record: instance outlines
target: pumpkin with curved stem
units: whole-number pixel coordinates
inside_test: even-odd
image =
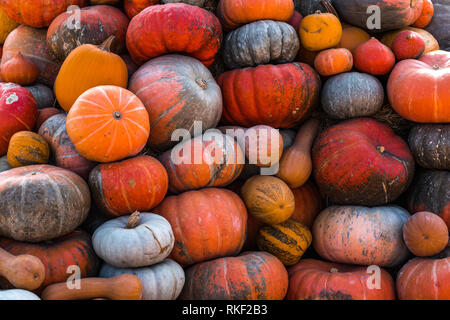
[[[298,188],[292,190],[295,200],[295,207],[293,212],[290,218],[294,220],[298,221],[305,225],[310,229],[316,217],[320,212],[323,208],[323,201],[321,196],[317,188],[312,180],[308,180],[305,184]]]
[[[419,17],[415,21],[412,25],[412,26],[420,28],[425,28],[431,21],[433,17],[434,12],[434,8],[433,3],[431,0],[423,0],[423,6],[422,11]]]
[[[362,44],[355,49],[353,54],[355,67],[360,71],[374,75],[383,75],[387,74],[391,71],[395,64],[395,56],[391,49],[385,45],[375,38],[371,38],[370,40]]]
[[[397,59],[398,60],[411,59],[415,59],[421,57],[425,49],[425,42],[421,36],[413,31],[406,30],[397,34],[395,38],[392,43],[392,49]]]
[[[307,16],[302,19],[299,30],[299,34],[302,46],[311,51],[318,51],[334,47],[340,42],[342,35],[342,26],[338,18],[333,13],[322,13],[320,11]]]
[[[9,164],[14,168],[18,167],[36,164],[44,164],[48,163],[50,152],[50,147],[43,137],[33,132],[27,131],[21,131],[14,134],[11,138],[8,149],[7,155]]]
[[[351,71],[353,67],[353,58],[352,53],[348,50],[344,48],[340,48],[336,49],[329,49],[322,51],[315,57],[314,64],[315,68],[321,76],[329,76],[345,72]]]
[[[124,3],[124,9],[129,18],[130,19],[131,19],[145,9],[150,6],[154,5],[159,4],[160,0],[125,0]]]

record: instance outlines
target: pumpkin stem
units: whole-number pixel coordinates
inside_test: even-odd
[[[338,273],[339,272],[337,268],[331,268],[330,271],[330,273]]]
[[[441,68],[436,64],[431,67],[435,70],[439,70]]]
[[[111,52],[111,47],[112,43],[116,40],[116,37],[113,35],[112,35],[106,39],[102,44],[98,46],[98,48],[107,52]]]
[[[118,120],[119,120],[123,117],[122,116],[121,112],[117,111],[114,111],[113,113],[113,117]]]
[[[380,153],[384,153],[385,149],[385,147],[383,146],[378,146],[377,149]]]
[[[137,211],[134,212],[134,213],[130,215],[126,228],[128,229],[132,229],[136,227],[139,223],[140,217],[140,213]]]
[[[196,82],[204,91],[207,87],[207,82],[203,79],[196,79]]]
[[[330,13],[334,15],[340,20],[340,19],[339,15],[334,7],[329,0],[320,0],[320,4],[325,8],[328,13]]]

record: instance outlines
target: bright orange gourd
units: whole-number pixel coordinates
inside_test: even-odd
[[[302,46],[311,51],[318,51],[336,46],[340,42],[342,35],[342,26],[338,18],[334,14],[328,13],[322,13],[319,11],[303,18],[300,24],[299,33]]]
[[[48,163],[50,152],[50,147],[44,138],[34,132],[26,131],[21,131],[14,134],[11,139],[9,145],[7,154],[8,162],[13,168],[35,164],[44,164]]]
[[[345,72],[351,71],[353,66],[353,58],[352,53],[348,50],[344,48],[339,48],[337,49],[328,49],[320,52],[316,57],[314,62],[315,68],[321,76],[330,76]]]
[[[3,81],[15,83],[21,85],[28,85],[34,83],[38,77],[39,73],[39,70],[34,63],[27,59],[19,52],[15,56],[2,65],[0,73]]]
[[[434,8],[433,4],[431,0],[423,0],[423,4],[422,11],[419,17],[412,25],[412,26],[419,28],[425,28],[431,21],[433,17],[434,12]]]

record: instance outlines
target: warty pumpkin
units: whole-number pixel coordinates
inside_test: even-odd
[[[413,26],[419,28],[425,28],[431,21],[433,17],[434,12],[434,8],[433,3],[431,0],[423,0],[423,7],[420,15],[419,16],[412,25]]]
[[[8,161],[13,168],[36,164],[47,164],[50,156],[50,147],[44,138],[34,132],[26,131],[21,131],[14,134],[11,138],[8,149],[7,155]]]
[[[56,79],[54,90],[56,98],[59,104],[64,110],[68,112],[79,97],[88,90],[97,86],[108,85],[116,86],[126,88],[128,81],[128,72],[125,64],[120,57],[110,51],[111,43],[115,40],[113,35],[99,46],[88,44],[81,45],[71,52],[64,61]]]
[[[420,35],[425,42],[425,49],[422,55],[432,51],[440,50],[439,44],[436,38],[432,34],[425,30],[420,28],[410,27],[404,27],[404,28],[387,33],[381,38],[381,42],[390,48],[392,48],[392,43],[395,38],[400,32],[405,31],[412,31]]]
[[[84,92],[76,101],[68,113],[66,124],[67,132],[77,151],[88,160],[99,162],[112,162],[136,155],[144,148],[149,136],[150,128],[148,113],[140,99],[131,92],[118,86],[98,86]]]
[[[0,8],[0,45],[2,45],[5,41],[9,33],[19,26],[19,23],[16,22],[8,17],[5,13],[1,7]]]
[[[298,188],[292,189],[294,195],[295,201],[295,207],[290,219],[296,220],[305,225],[310,229],[316,217],[322,210],[324,206],[322,198],[319,191],[316,186],[312,180],[308,180],[305,184]]]
[[[371,39],[357,47],[353,52],[354,62],[355,67],[360,71],[374,75],[379,76],[388,74],[391,71],[395,64],[395,56],[391,49],[385,45],[375,38],[371,38]]]
[[[159,4],[160,0],[124,0],[124,9],[129,18],[130,19],[131,19],[142,11],[149,6]]]
[[[322,13],[320,11],[307,16],[302,19],[299,30],[299,34],[302,46],[311,51],[318,51],[334,47],[340,42],[342,35],[342,26],[338,18],[333,13]]]
[[[353,58],[352,53],[348,50],[344,48],[339,48],[335,49],[329,49],[322,51],[315,57],[314,64],[315,68],[321,76],[329,76],[345,72],[351,71],[353,67]]]
[[[21,85],[28,85],[34,83],[39,75],[39,71],[35,64],[23,57],[23,56],[19,51],[15,56],[2,65],[0,73],[3,81],[15,83]]]
[[[425,42],[421,36],[413,31],[406,30],[397,34],[392,43],[392,49],[397,59],[398,60],[411,59],[415,59],[421,57],[425,49]]]

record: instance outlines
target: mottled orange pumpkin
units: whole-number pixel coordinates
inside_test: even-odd
[[[348,50],[344,48],[339,48],[337,49],[328,49],[320,52],[316,57],[314,63],[315,69],[323,76],[330,76],[345,72],[351,71],[353,66],[353,58],[352,53]]]
[[[422,11],[419,17],[412,25],[412,26],[419,28],[425,28],[431,21],[433,17],[434,12],[434,8],[433,4],[431,0],[423,0],[423,4]]]
[[[50,147],[43,137],[33,132],[27,131],[22,131],[14,134],[11,139],[9,145],[7,154],[8,162],[13,168],[35,164],[44,164],[48,163],[50,152]]]

